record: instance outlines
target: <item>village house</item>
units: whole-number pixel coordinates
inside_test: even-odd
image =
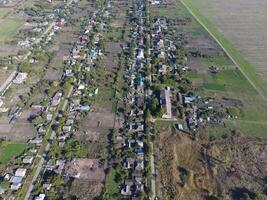
[[[51,104],[53,105],[51,106],[56,106],[60,103],[62,95],[62,93],[61,92],[57,92],[52,99]]]
[[[130,131],[135,132],[143,131],[144,129],[144,124],[142,123],[130,123],[129,128]]]
[[[161,0],[150,0],[149,3],[150,1],[151,5],[160,5],[161,4]]]
[[[134,186],[134,182],[131,180],[126,180],[122,186],[121,193],[122,195],[126,195],[128,196],[132,195],[132,191],[133,189],[132,187]]]
[[[136,164],[136,159],[134,158],[127,158],[126,161],[124,161],[123,165],[125,169],[130,169],[135,168]]]
[[[137,56],[135,56],[139,59],[144,59],[144,49],[140,48],[139,48],[135,51],[137,51]]]
[[[40,194],[33,199],[35,200],[44,200],[46,196],[45,194]]]
[[[135,144],[135,140],[133,139],[126,139],[123,146],[126,147],[130,148],[134,146]]]
[[[18,168],[15,172],[15,176],[22,177],[24,177],[26,175],[27,169],[23,168]]]
[[[16,77],[13,81],[13,83],[18,84],[22,84],[25,80],[27,77],[27,73],[23,73],[19,72]]]
[[[17,45],[19,48],[24,49],[30,47],[30,42],[27,38],[25,41],[19,41]]]
[[[31,164],[33,160],[33,157],[31,156],[25,156],[22,161],[24,164]]]

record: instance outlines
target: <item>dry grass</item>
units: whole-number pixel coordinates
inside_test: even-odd
[[[187,200],[194,199],[198,199],[207,195],[217,193],[216,188],[216,182],[212,178],[208,171],[208,165],[201,163],[203,162],[199,159],[201,156],[201,146],[195,142],[186,137],[182,137],[176,134],[170,134],[167,132],[160,135],[160,158],[161,162],[159,163],[161,180],[163,187],[163,195],[164,199],[183,199]]]
[[[213,142],[209,142],[205,140],[193,140],[183,133],[179,133],[170,131],[161,132],[159,136],[159,157],[158,161],[159,167],[159,173],[162,189],[163,199],[206,199],[214,195],[220,199],[231,199],[240,188],[244,188],[252,192],[262,194],[264,189],[264,184],[265,171],[267,164],[264,158],[267,152],[266,146],[266,142],[259,139],[249,139],[239,135],[232,136],[226,139],[218,139]]]

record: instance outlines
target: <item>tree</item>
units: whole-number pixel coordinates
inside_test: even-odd
[[[158,109],[159,105],[159,101],[157,97],[154,95],[152,96],[151,105],[151,114],[154,116],[156,116]]]

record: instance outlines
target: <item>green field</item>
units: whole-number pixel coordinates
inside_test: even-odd
[[[266,138],[266,131],[264,130],[267,130],[267,123],[263,122],[259,122],[236,120],[225,120],[225,127],[223,127],[215,125],[210,125],[207,127],[207,131],[208,135],[213,136],[220,137],[226,134],[228,134],[232,132],[234,130],[239,130],[245,135],[248,137],[255,137],[262,138]]]
[[[186,73],[185,76],[187,78],[191,79],[196,78],[200,78],[201,77],[197,71],[190,71]]]
[[[220,32],[201,14],[199,10],[194,4],[192,0],[183,0],[184,5],[205,28],[227,53],[231,59],[227,58],[227,56],[209,57],[204,57],[198,58],[199,68],[200,70],[196,72],[189,72],[186,76],[194,81],[200,89],[197,93],[201,96],[211,96],[219,99],[225,97],[240,100],[243,105],[236,107],[230,106],[227,111],[236,118],[235,119],[225,120],[225,127],[214,125],[208,127],[207,132],[209,135],[220,136],[224,134],[228,134],[233,130],[239,130],[246,135],[252,137],[258,137],[267,138],[267,133],[264,131],[267,130],[267,110],[266,99],[267,90],[252,65],[246,61],[243,57],[224,36],[221,32]],[[202,34],[206,34],[199,31],[201,30],[195,22],[193,22],[188,27],[191,32],[201,32],[195,36]],[[218,67],[219,71],[215,74],[208,73],[208,68],[211,66]],[[191,37],[195,37],[194,33]]]
[[[189,11],[210,34],[222,47],[233,61],[240,69],[244,75],[253,86],[267,102],[267,90],[259,76],[255,71],[254,67],[237,51],[229,41],[221,32],[217,30],[217,28],[210,23],[209,20],[204,17],[196,5],[190,0],[182,0],[182,1],[185,6]]]
[[[106,178],[105,186],[105,190],[104,197],[107,199],[112,199],[116,197],[119,194],[120,190],[119,192],[119,187],[117,183],[115,181],[116,171],[115,169],[111,169],[108,174]]]
[[[228,123],[226,123],[228,129],[222,129],[223,132],[228,131],[229,134],[229,128],[233,131],[234,127],[247,135],[261,137],[267,137],[267,135],[265,131],[267,127],[266,121],[267,117],[267,109],[266,105],[261,97],[249,83],[242,73],[237,69],[230,69],[220,72],[215,75],[203,75],[204,81],[204,88],[203,95],[208,95],[220,97],[225,97],[242,100],[243,106],[236,108],[230,108],[229,112],[233,115],[237,116],[237,120],[233,119]],[[221,132],[217,130],[216,128],[214,132],[216,135]]]
[[[120,27],[116,28],[113,28],[108,31],[105,33],[105,37],[115,40],[119,40],[120,39],[122,35],[122,30],[124,30]]]
[[[11,39],[12,39],[12,37],[16,35],[17,30],[22,26],[23,22],[20,20],[14,20],[7,19],[3,20],[0,20],[0,27],[1,25],[0,34],[0,44],[5,42]]]
[[[186,17],[190,14],[181,8],[182,7],[177,6],[175,7],[170,7],[162,8],[160,9],[158,14],[156,15],[164,17],[173,18],[177,17],[177,12],[178,14],[178,16],[181,17]]]
[[[200,64],[203,66],[209,67],[212,66],[221,67],[230,66],[234,66],[233,62],[231,60],[224,56],[220,56],[222,57],[218,57],[202,58],[198,59],[200,60]]]
[[[4,17],[9,13],[11,9],[7,8],[0,8],[0,19]]]
[[[247,135],[252,136],[263,137],[267,137],[267,133],[263,130],[267,130],[267,106],[262,98],[256,91],[242,74],[239,69],[231,67],[231,68],[222,69],[216,74],[195,72],[195,71],[189,73],[188,77],[193,80],[201,80],[202,84],[199,91],[197,91],[198,95],[203,96],[210,96],[218,98],[226,97],[242,101],[243,106],[235,107],[230,106],[228,109],[229,113],[233,116],[238,118],[227,122],[225,128],[212,126],[208,130],[209,135],[215,135],[219,136],[224,134],[229,133],[236,128]],[[206,68],[206,66],[199,66],[203,68]]]
[[[225,86],[221,84],[213,83],[206,83],[203,85],[205,89],[210,90],[221,91],[225,91]]]
[[[20,155],[25,149],[27,145],[26,143],[16,143],[4,142],[1,144],[0,151],[0,163],[2,164],[16,156]]]

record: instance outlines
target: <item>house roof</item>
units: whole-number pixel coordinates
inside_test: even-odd
[[[10,181],[12,183],[21,183],[22,181],[22,177],[20,176],[13,176]]]
[[[26,174],[27,169],[23,168],[18,168],[15,173],[15,177],[16,176],[24,177]]]

